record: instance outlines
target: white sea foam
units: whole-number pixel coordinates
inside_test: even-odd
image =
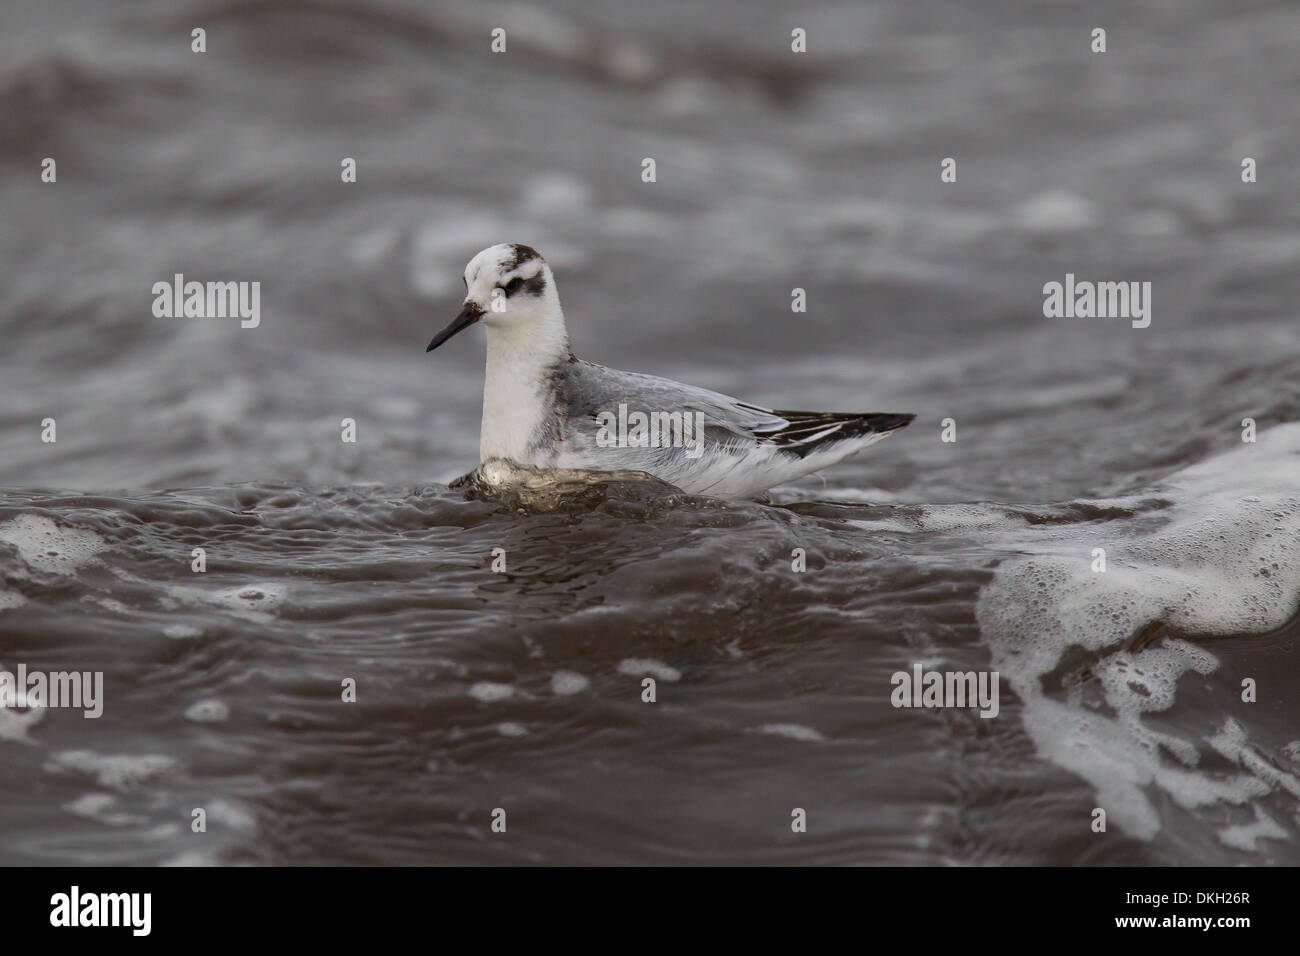
[[[221,825],[242,833],[249,834],[257,833],[258,828],[257,819],[251,810],[238,803],[220,798],[211,798],[204,803],[208,823]]]
[[[589,687],[589,680],[581,674],[570,671],[557,671],[552,675],[551,684],[552,693],[562,696],[577,694]]]
[[[27,736],[28,730],[45,718],[47,708],[38,706],[23,709],[12,707],[0,707],[0,741],[19,742],[30,742]],[[7,669],[4,663],[0,661],[0,672]]]
[[[285,585],[266,582],[257,582],[218,590],[214,590],[192,585],[172,585],[167,591],[174,597],[189,605],[202,604],[223,608],[237,616],[260,622],[267,622],[273,619],[274,613],[284,601],[286,590]],[[167,636],[176,636],[166,630]],[[187,633],[179,636],[192,636]]]
[[[63,809],[71,814],[93,820],[111,826],[141,825],[147,822],[145,818],[122,811],[118,806],[117,798],[111,794],[95,792],[85,794],[63,805]]]
[[[920,527],[925,531],[956,532],[978,529],[1005,527],[1009,519],[1005,510],[994,505],[978,504],[955,504],[926,509],[919,518]]]
[[[1146,493],[1114,504],[1135,508],[1156,499],[1169,503],[1148,515],[1082,524],[1014,525],[995,533],[995,545],[1017,555],[1003,561],[978,599],[976,615],[993,662],[1023,702],[1023,723],[1042,756],[1086,778],[1111,820],[1133,835],[1151,839],[1161,824],[1148,790],[1154,786],[1185,807],[1245,802],[1280,789],[1300,795],[1300,782],[1256,755],[1241,728],[1207,726],[1203,735],[1176,736],[1147,728],[1143,715],[1172,707],[1179,678],[1189,672],[1209,674],[1218,664],[1204,647],[1172,639],[1132,653],[1121,646],[1150,621],[1162,621],[1181,632],[1196,635],[1233,635],[1274,630],[1295,614],[1300,590],[1300,423],[1260,432],[1257,441],[1177,472]],[[1109,713],[1085,709],[1073,694],[1050,696],[1042,684],[1072,644],[1101,656],[1094,667]],[[1197,769],[1201,754],[1216,750],[1239,770],[1213,774]],[[1239,846],[1276,832],[1262,822],[1248,831],[1224,833],[1225,841]],[[1093,548],[1105,548],[1107,571],[1093,571]]]
[[[163,634],[170,639],[179,640],[195,638],[202,635],[201,629],[188,624],[172,624],[166,625],[163,629]]]
[[[44,516],[23,514],[11,520],[0,524],[0,541],[8,542],[17,548],[20,558],[30,567],[39,571],[69,575],[92,560],[94,555],[108,547],[105,542],[96,532],[85,529],[59,525]]]
[[[826,739],[821,733],[813,728],[802,725],[785,723],[783,724],[765,724],[758,727],[757,732],[764,734],[783,736],[795,740],[807,742],[818,742]]]
[[[176,763],[173,758],[159,754],[129,755],[105,755],[85,750],[59,752],[43,768],[52,772],[79,772],[92,776],[104,787],[123,792],[131,790],[150,780],[171,770]]]
[[[630,676],[650,676],[668,682],[674,682],[680,680],[682,674],[679,670],[657,660],[649,659],[629,658],[620,662],[618,669],[620,673]]]
[[[1229,826],[1220,831],[1220,837],[1225,844],[1246,851],[1254,851],[1258,849],[1258,841],[1262,838],[1284,839],[1287,835],[1286,831],[1273,819],[1256,806],[1255,811],[1256,820],[1252,823]]]
[[[45,708],[34,708],[24,711],[17,710],[12,708],[0,707],[0,741],[20,742],[28,740],[27,735],[29,730],[43,719],[45,715]]]
[[[492,682],[478,682],[471,686],[468,692],[471,697],[484,703],[493,703],[508,699],[514,695],[514,687],[508,684]]]
[[[228,705],[217,699],[205,699],[190,705],[185,712],[185,717],[191,721],[205,723],[222,722],[228,719],[230,711]]]

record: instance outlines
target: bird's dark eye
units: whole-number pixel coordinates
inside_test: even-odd
[[[523,286],[523,279],[520,277],[515,277],[503,287],[507,295],[511,295],[518,291]]]

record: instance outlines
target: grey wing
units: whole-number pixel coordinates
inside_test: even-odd
[[[713,391],[646,374],[625,372],[579,361],[572,366],[565,383],[565,396],[570,423],[589,421],[594,424],[600,412],[618,414],[619,403],[627,404],[628,410],[647,413],[698,412],[703,416],[706,440],[721,445],[749,447],[789,427],[790,421],[769,409],[750,404]]]
[[[852,439],[867,439],[892,432],[909,424],[915,416],[909,413],[854,413],[776,410],[745,402],[717,392],[645,374],[625,372],[575,360],[566,376],[565,387],[569,423],[589,423],[594,426],[598,414],[609,411],[617,416],[619,403],[626,403],[629,409],[647,413],[698,412],[703,416],[705,441],[736,452],[766,445],[800,458],[828,445]]]

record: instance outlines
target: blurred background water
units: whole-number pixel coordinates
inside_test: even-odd
[[[105,716],[94,722],[60,710],[0,711],[0,863],[1300,863],[1300,731],[1295,614],[1300,587],[1300,269],[1300,10],[1285,2],[971,3],[726,3],[82,2],[9,2],[0,13],[0,666],[105,671]],[[458,310],[464,262],[501,240],[533,244],[553,263],[577,354],[606,365],[674,377],[776,407],[916,411],[914,425],[856,459],[776,492],[770,504],[662,500],[611,489],[602,502],[525,515],[445,488],[476,464],[484,350],[477,332],[428,357],[423,346]],[[893,709],[890,676],[919,662],[938,669],[999,669],[1002,713]],[[1152,282],[1152,322],[1044,318],[1042,286],[1065,277]],[[152,284],[185,278],[261,282],[261,321],[154,318]],[[658,677],[658,703],[640,702],[643,675]],[[792,28],[807,29],[808,54],[790,52]],[[491,28],[507,30],[507,53],[489,52]],[[808,833],[791,833],[792,808],[808,810]],[[190,832],[192,808],[208,810],[208,832]],[[1095,26],[1107,28],[1108,52],[1089,52]],[[1242,158],[1258,160],[1258,183],[1241,182]],[[495,807],[508,810],[507,834],[489,832]],[[57,183],[40,182],[42,158],[57,159]],[[207,549],[207,573],[190,572],[192,548]],[[942,158],[957,159],[957,182],[940,183]],[[1093,547],[1108,549],[1107,574],[1091,571]],[[807,290],[808,312],[790,312],[792,288]],[[1090,831],[1094,807],[1108,810],[1107,834]],[[340,703],[342,679],[357,680],[357,703]],[[357,443],[340,442],[341,419],[357,421]],[[508,573],[491,572],[492,549],[506,549]],[[357,160],[357,182],[339,181],[344,157]],[[641,182],[642,158],[656,159],[657,183]],[[193,28],[206,29],[207,53],[190,51]],[[57,420],[57,442],[40,441],[42,419]]]

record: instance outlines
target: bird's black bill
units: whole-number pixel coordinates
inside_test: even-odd
[[[435,336],[425,351],[432,351],[461,331],[476,322],[482,317],[483,313],[477,306],[467,304],[453,322]]]

